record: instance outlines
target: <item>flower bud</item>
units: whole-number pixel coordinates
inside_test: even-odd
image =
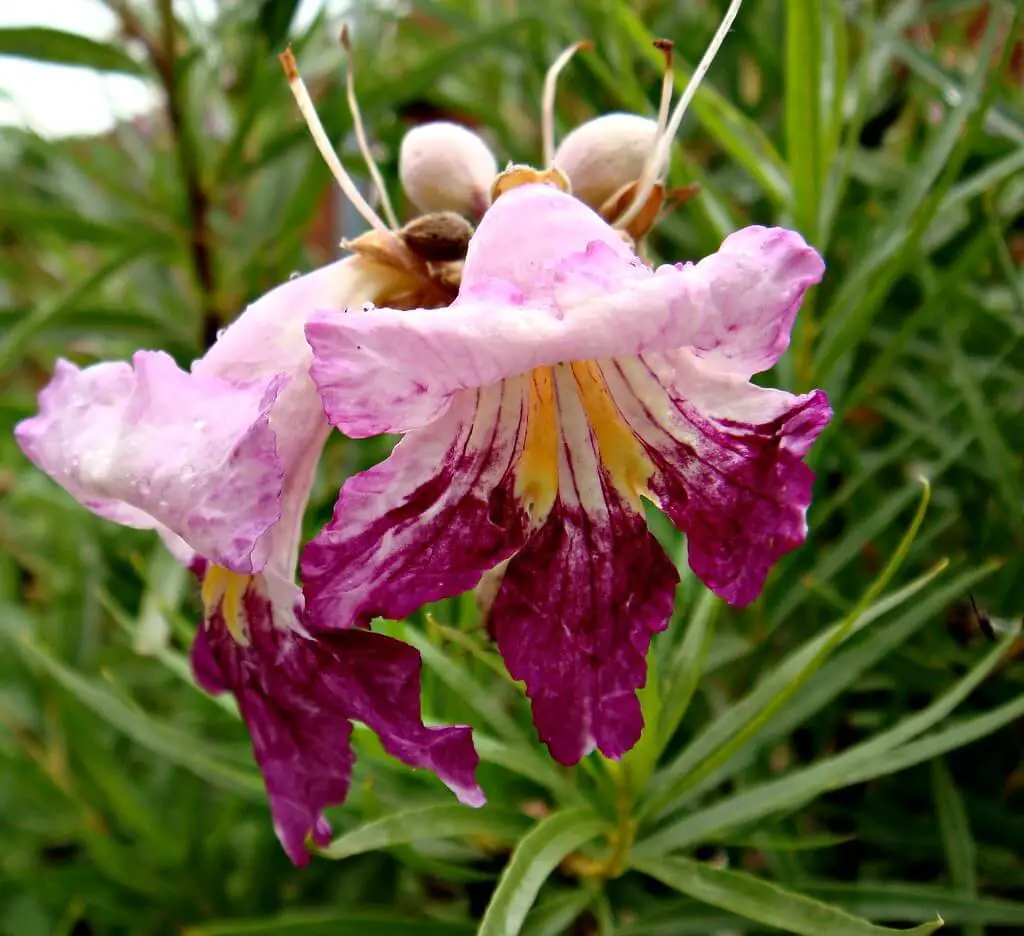
[[[399,175],[402,186],[410,200],[423,213],[450,211],[478,220],[489,206],[491,184],[497,172],[496,160],[484,141],[475,133],[462,126],[449,122],[432,122],[411,129],[402,140],[399,156]]]
[[[575,196],[593,209],[598,210],[614,195],[639,179],[646,161],[654,150],[657,132],[657,121],[632,114],[613,113],[587,121],[566,136],[555,153],[554,164],[568,175]]]

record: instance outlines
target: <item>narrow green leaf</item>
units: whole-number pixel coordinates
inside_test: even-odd
[[[161,542],[156,545],[149,561],[145,578],[147,586],[141,602],[133,640],[134,650],[141,655],[153,655],[166,648],[171,632],[167,614],[178,607],[189,579],[188,570],[180,564]]]
[[[263,782],[257,771],[226,762],[209,749],[203,742],[171,726],[153,719],[137,709],[128,706],[102,685],[80,675],[64,665],[44,649],[23,636],[12,641],[27,659],[41,666],[57,682],[80,702],[114,727],[148,750],[181,766],[217,785],[260,800],[265,796]]]
[[[579,808],[552,814],[540,822],[521,839],[502,875],[478,931],[478,936],[517,936],[530,909],[544,883],[551,873],[568,854],[597,836],[608,825],[587,808]]]
[[[354,936],[472,936],[474,929],[468,924],[412,919],[345,911],[297,911],[263,919],[215,921],[185,928],[181,936],[343,936],[348,933]]]
[[[933,58],[928,56],[919,48],[904,39],[890,34],[883,38],[883,42],[890,47],[896,58],[900,59],[925,80],[939,88],[946,101],[958,101],[964,93],[963,85]],[[986,124],[989,130],[1018,144],[1024,144],[1024,123],[1014,115],[1011,108],[1005,108],[995,104],[986,117]]]
[[[998,83],[992,81],[985,95],[985,81],[993,65],[993,53],[999,35],[1010,25],[1000,9],[991,16],[978,55],[977,63],[958,104],[950,113],[911,175],[895,208],[875,237],[875,246],[849,272],[836,292],[825,316],[821,340],[815,352],[815,380],[827,383],[839,362],[865,335],[881,303],[899,274],[904,269],[952,183],[981,123],[980,117],[993,97]]]
[[[809,679],[833,652],[863,625],[872,604],[900,567],[924,520],[931,493],[930,485],[922,479],[924,488],[918,510],[889,562],[844,620],[821,636],[807,643],[769,674],[743,699],[728,709],[682,751],[654,780],[649,797],[640,810],[641,817],[649,816],[669,807],[684,793],[692,789],[736,754]]]
[[[988,676],[1014,644],[1019,626],[1010,633],[964,677],[926,708],[843,753],[754,786],[701,810],[659,827],[653,834],[637,843],[633,854],[642,861],[718,836],[768,815],[796,808],[824,792],[837,789],[896,772],[989,733],[1024,711],[1024,697],[991,712],[913,742],[944,718]]]
[[[8,332],[0,342],[0,372],[8,370],[24,353],[27,346],[35,336],[53,320],[63,316],[108,279],[138,259],[149,249],[148,245],[135,242],[131,244],[87,278],[69,289],[65,294],[35,309]]]
[[[582,794],[574,784],[568,771],[552,760],[549,754],[534,747],[527,747],[525,743],[506,743],[485,736],[474,730],[474,743],[482,762],[494,764],[547,788],[563,805],[582,805],[584,801]]]
[[[659,752],[668,744],[685,715],[703,673],[715,632],[714,626],[722,605],[713,593],[706,591],[701,597],[693,611],[687,626],[685,637],[666,667],[664,695],[665,699],[658,728]]]
[[[522,932],[523,936],[564,936],[572,931],[572,924],[594,900],[594,893],[592,889],[579,888],[555,895],[534,907],[530,912]]]
[[[939,826],[951,879],[955,889],[967,897],[978,898],[975,864],[975,846],[963,800],[945,763],[940,757],[932,761],[932,786]],[[964,936],[982,936],[981,927],[974,923],[964,926]]]
[[[817,244],[818,223],[823,185],[822,118],[819,112],[822,58],[822,3],[808,3],[803,0],[785,0],[785,118],[787,158],[792,186],[793,212],[796,226],[812,244]]]
[[[701,901],[784,931],[809,936],[887,936],[894,933],[914,934],[920,936],[932,933],[942,926],[942,918],[906,931],[877,926],[835,907],[783,889],[771,883],[740,872],[714,868],[689,859],[676,857],[636,865],[636,869],[681,892]]]
[[[902,921],[916,920],[936,911],[949,924],[960,925],[972,923],[997,926],[1024,926],[1024,903],[988,898],[975,898],[954,894],[944,885],[932,886],[899,882],[866,882],[854,884],[827,882],[810,882],[805,885],[806,893],[822,900],[838,904],[862,915]]]
[[[144,74],[144,69],[118,46],[97,41],[81,35],[50,28],[34,27],[9,27],[0,29],[0,54],[63,65],[80,66],[103,71]]]
[[[787,838],[766,834],[747,839],[725,838],[723,844],[733,847],[763,851],[797,852],[826,849],[855,840],[856,836],[850,835],[844,836],[840,835]]]
[[[335,839],[318,853],[328,858],[340,859],[368,852],[429,839],[479,835],[505,840],[516,838],[530,823],[526,816],[515,811],[486,806],[479,809],[470,808],[458,803],[445,803],[392,813],[348,831]]]
[[[896,772],[967,745],[998,730],[1004,726],[1024,716],[1024,694],[984,714],[959,721],[952,725],[906,744],[888,755],[883,764],[866,765],[850,775],[849,784],[859,783],[880,776]]]
[[[1002,565],[994,562],[979,569],[959,575],[921,600],[915,602],[892,621],[869,635],[856,645],[833,656],[764,730],[756,736],[748,746],[686,795],[679,805],[686,803],[728,780],[753,762],[759,752],[778,742],[829,704],[914,633],[970,590],[972,586]],[[858,630],[902,604],[920,592],[946,568],[943,561],[927,573],[872,607],[862,620]]]
[[[266,40],[269,48],[273,51],[279,51],[279,47],[286,43],[291,26],[299,5],[299,0],[262,0],[257,16],[257,28]]]
[[[1021,463],[1001,433],[991,401],[986,400],[981,382],[961,346],[962,331],[969,325],[965,322],[947,325],[942,332],[942,342],[948,361],[950,379],[963,399],[977,438],[985,455],[985,469],[991,474],[995,489],[999,492],[1005,519],[1020,535],[1024,530],[1024,501],[1020,485]]]
[[[523,738],[523,731],[513,718],[505,711],[491,692],[480,684],[463,668],[446,656],[417,628],[409,626],[402,629],[402,638],[420,652],[424,665],[431,670],[458,696],[504,738]]]

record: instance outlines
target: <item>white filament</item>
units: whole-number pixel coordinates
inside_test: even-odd
[[[383,233],[389,233],[389,229],[368,203],[342,165],[323,127],[307,89],[298,72],[294,57],[289,48],[280,56],[291,90],[309,130],[319,151],[345,195],[353,206],[371,227]]]
[[[552,165],[555,150],[554,131],[554,109],[557,80],[561,72],[577,52],[592,47],[588,40],[582,40],[563,50],[546,72],[542,94],[542,151],[543,165],[546,169]]]
[[[622,228],[635,218],[646,202],[651,192],[667,168],[669,152],[687,109],[724,41],[742,5],[742,0],[732,0],[720,25],[676,105],[665,131],[658,137],[651,155],[640,178],[633,201],[616,225]]]

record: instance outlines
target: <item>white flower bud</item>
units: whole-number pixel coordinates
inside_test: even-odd
[[[432,122],[412,128],[402,139],[399,156],[399,175],[402,186],[412,203],[423,213],[450,211],[478,220],[489,206],[491,186],[497,172],[497,163],[489,148],[477,134],[462,126],[449,122]]]
[[[617,192],[640,178],[645,162],[654,150],[658,127],[656,121],[633,114],[612,113],[585,122],[567,135],[555,153],[554,164],[568,175],[575,196],[593,209],[598,210]]]

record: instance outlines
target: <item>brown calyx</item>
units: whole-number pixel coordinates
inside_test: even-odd
[[[430,263],[448,263],[465,259],[468,245],[474,231],[473,226],[461,215],[448,211],[443,211],[424,215],[408,223],[398,234],[407,247],[418,257]]]
[[[688,201],[699,191],[700,186],[698,182],[667,191],[660,183],[655,185],[643,206],[635,216],[619,233],[627,233],[632,240],[638,242],[648,233],[659,220],[676,208]],[[615,225],[617,220],[633,202],[639,179],[622,187],[601,206],[599,213],[609,224]]]
[[[380,268],[381,275],[387,278],[387,286],[380,291],[380,304],[396,308],[433,308],[447,306],[456,298],[461,280],[461,260],[433,262],[418,254],[403,238],[402,233],[370,231],[351,241],[342,241],[341,246],[359,256],[371,265]]]

